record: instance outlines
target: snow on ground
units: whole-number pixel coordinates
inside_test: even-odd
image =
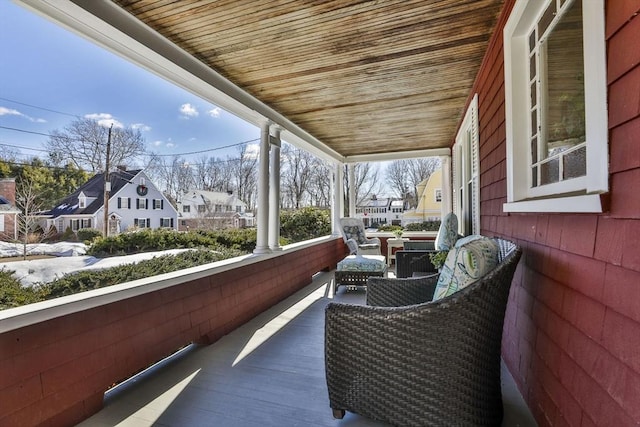
[[[28,245],[27,255],[49,255],[56,256],[56,258],[40,259],[21,261],[0,262],[0,270],[14,271],[16,276],[23,286],[31,286],[36,283],[47,283],[66,274],[83,270],[108,268],[124,264],[134,263],[161,255],[174,254],[184,251],[186,249],[179,249],[166,251],[150,252],[132,255],[102,258],[84,255],[87,247],[83,243],[62,242],[54,244],[38,244]],[[0,258],[22,256],[23,245],[19,244],[0,242]]]

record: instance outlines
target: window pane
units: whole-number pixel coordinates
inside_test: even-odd
[[[530,85],[530,104],[532,108],[536,106],[537,106],[537,89],[536,91],[537,86],[535,82]]]
[[[582,36],[581,1],[576,1],[553,29],[546,42],[546,66],[547,70],[545,84],[541,87],[545,89],[546,120],[545,131],[548,156],[557,154],[585,141],[585,112],[583,44]]]
[[[534,166],[532,169],[532,187],[537,187],[538,185],[537,167]]]
[[[533,109],[535,110],[531,111],[531,136],[535,136],[538,130],[537,110]]]
[[[537,74],[536,62],[536,58],[535,54],[530,56],[529,71],[529,80],[534,80]]]
[[[530,53],[534,51],[536,44],[536,39],[535,30],[534,30],[530,33],[529,38],[529,51]]]
[[[533,138],[531,142],[531,154],[532,164],[537,163],[538,161],[538,151],[537,138]]]
[[[540,185],[543,185],[558,182],[559,180],[559,159],[554,159],[540,165]]]
[[[549,4],[543,15],[538,23],[538,37],[541,37],[550,25],[556,14],[556,4],[555,0],[552,0]]]
[[[586,175],[586,147],[582,147],[563,156],[563,179],[567,179],[574,178]]]

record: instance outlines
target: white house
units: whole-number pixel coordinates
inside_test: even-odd
[[[120,166],[116,171],[109,173],[110,192],[108,202],[108,235],[115,235],[132,228],[177,228],[177,211],[165,197],[148,178],[142,170],[128,170]],[[104,196],[105,180],[104,173],[98,173],[73,193],[65,198],[54,208],[42,215],[47,224],[42,228],[48,231],[51,226],[59,232],[64,232],[69,226],[74,232],[84,228],[104,229]]]
[[[242,228],[255,226],[255,218],[251,212],[248,212],[247,204],[241,200],[233,192],[216,192],[200,190],[191,190],[184,193],[177,202],[179,221],[178,230],[203,229]]]
[[[390,198],[378,198],[375,196],[356,206],[356,218],[362,219],[365,227],[369,227],[377,225],[400,225],[403,212],[404,212],[404,205],[402,200]]]
[[[21,212],[16,206],[16,185],[15,178],[2,178],[0,181],[0,240],[14,240],[18,238],[18,216]]]

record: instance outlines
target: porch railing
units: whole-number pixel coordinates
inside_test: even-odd
[[[56,425],[73,425],[102,409],[104,392],[111,386],[129,377],[191,342],[208,344],[213,342],[311,282],[313,275],[319,271],[333,269],[346,252],[342,238],[326,237],[286,247],[281,251],[259,256],[252,255],[157,276],[0,312],[0,426],[47,424]]]

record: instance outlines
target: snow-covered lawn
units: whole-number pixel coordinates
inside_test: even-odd
[[[150,252],[132,255],[106,258],[98,258],[86,255],[86,247],[83,243],[65,242],[51,244],[38,244],[28,245],[27,255],[51,255],[57,258],[27,260],[23,261],[0,262],[0,270],[13,271],[23,286],[30,286],[36,283],[47,283],[66,274],[83,270],[108,268],[124,264],[133,263],[152,258],[156,256],[179,253],[186,249],[180,249],[156,252]],[[0,242],[0,258],[22,256],[23,245],[19,244]]]

